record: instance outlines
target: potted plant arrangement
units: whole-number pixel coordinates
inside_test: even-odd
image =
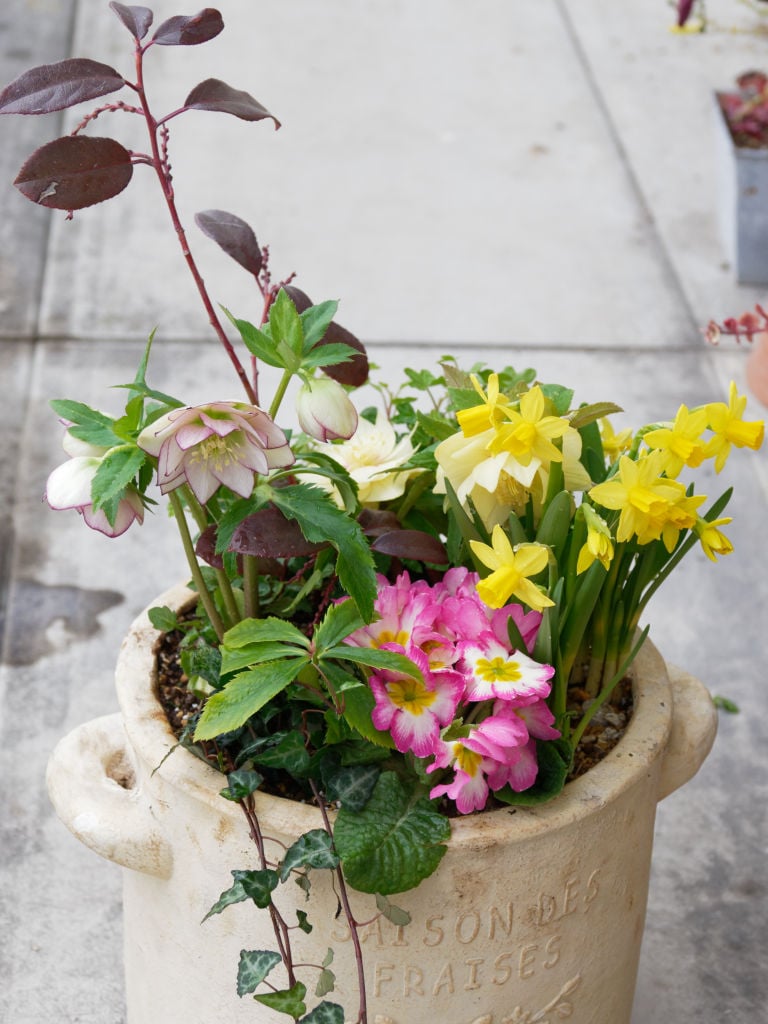
[[[738,91],[716,93],[717,149],[719,192],[718,196],[721,231],[728,255],[740,284],[768,284],[768,151],[768,77],[762,72],[748,71],[737,78]]]
[[[259,324],[215,312],[176,207],[169,151],[170,120],[198,108],[280,125],[254,97],[215,78],[195,85],[179,109],[159,117],[150,104],[144,72],[154,46],[201,45],[223,30],[221,15],[212,9],[154,24],[148,7],[109,4],[133,41],[134,76],[86,58],[28,70],[0,93],[0,113],[46,113],[128,89],[129,101],[104,102],[68,135],[41,147],[24,163],[15,184],[35,203],[69,212],[109,199],[127,187],[138,164],[154,171],[203,306],[244,395],[192,407],[152,382],[150,338],[119,415],[111,416],[71,399],[54,400],[68,459],[49,476],[45,497],[52,509],[77,509],[88,526],[114,537],[142,525],[157,487],[170,506],[189,565],[189,582],[173,588],[135,622],[121,649],[116,677],[122,714],[91,721],[64,739],[51,758],[48,787],[59,815],[80,839],[125,868],[125,954],[129,1021],[292,1020],[310,1024],[403,1024],[435,1017],[449,1024],[540,1024],[566,1018],[597,1024],[628,1024],[643,926],[656,802],[696,772],[715,737],[714,705],[700,682],[663,662],[640,622],[649,599],[690,550],[699,546],[711,560],[732,551],[723,514],[730,492],[710,503],[683,478],[711,459],[719,474],[734,448],[759,448],[763,423],[745,421],[743,397],[672,411],[670,421],[613,432],[613,403],[580,404],[567,386],[540,381],[533,370],[461,368],[447,358],[433,373],[405,370],[403,385],[378,385],[376,406],[359,408],[352,398],[370,372],[362,343],[335,321],[336,302],[313,303],[291,280],[273,281],[267,253],[245,221],[220,209],[198,214],[197,226],[253,277],[264,301]],[[148,152],[129,151],[114,139],[86,134],[96,117],[117,111],[144,119]],[[264,363],[278,372],[277,389],[264,395],[258,370]],[[281,427],[292,394],[299,429]]]

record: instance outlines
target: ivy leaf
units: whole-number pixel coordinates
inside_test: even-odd
[[[166,20],[158,27],[153,37],[153,42],[159,45],[196,45],[206,42],[218,35],[224,28],[223,20],[219,11],[211,8],[206,8],[192,16],[176,16]]]
[[[252,670],[241,673],[208,699],[204,707],[194,733],[195,741],[212,738],[240,727],[255,713],[287,687],[296,677],[309,660],[305,655],[280,661],[265,663]]]
[[[48,208],[67,210],[79,210],[114,197],[126,188],[133,175],[133,166],[130,153],[119,143],[111,139],[86,136],[67,136],[53,141],[37,149],[23,165],[13,183],[30,201]]]
[[[408,925],[411,921],[411,915],[406,911],[391,903],[386,896],[379,893],[376,896],[376,903],[377,907],[384,917],[396,926],[401,927]]]
[[[263,265],[263,256],[252,228],[243,220],[235,215],[222,210],[207,210],[196,214],[194,220],[202,232],[218,244],[222,250],[247,271],[255,276],[259,274]]]
[[[271,951],[253,950],[249,951],[241,950],[238,969],[237,986],[237,994],[241,997],[246,994],[252,993],[261,983],[275,966],[281,962],[282,958],[278,953]]]
[[[220,795],[227,800],[238,802],[246,798],[259,788],[263,780],[263,776],[252,770],[239,769],[231,772],[227,775],[228,786],[220,791]]]
[[[224,891],[202,919],[202,923],[212,916],[220,913],[229,906],[244,901],[249,898],[243,887],[241,882],[236,876],[241,872],[233,871],[232,873],[235,878],[233,885],[227,890]]]
[[[305,746],[304,740],[300,732],[294,731],[287,734],[275,745],[268,746],[252,755],[252,760],[261,767],[265,767],[283,770],[296,777],[302,777],[306,775],[310,760],[310,756]]]
[[[325,1001],[317,1006],[306,1016],[299,1021],[299,1024],[344,1024],[344,1010],[340,1005]],[[315,994],[322,995],[318,990]],[[321,983],[318,980],[318,989]],[[333,974],[329,970],[328,974]]]
[[[336,978],[335,973],[326,967],[319,973],[317,984],[315,990],[315,996],[322,997],[335,989]],[[303,1020],[320,1021],[333,1021],[338,1020],[343,1024],[343,1013],[341,1019],[328,1008],[337,1006],[337,1004],[323,1003],[321,1007],[317,1007]],[[318,1015],[317,1011],[322,1007],[325,1007],[323,1013]],[[337,1007],[340,1011],[342,1007]]]
[[[264,869],[260,870],[238,871],[232,873],[241,884],[246,897],[252,899],[259,909],[265,909],[270,905],[272,892],[276,889],[279,883],[277,872],[271,869]]]
[[[363,892],[388,894],[412,890],[425,878],[433,873],[446,851],[445,844],[451,835],[449,821],[434,810],[429,800],[408,789],[394,772],[383,772],[379,779],[373,793],[364,810],[355,813],[341,807],[334,829],[334,842],[343,865],[345,876],[352,887]]]
[[[247,92],[235,89],[219,79],[209,78],[195,86],[184,101],[184,108],[229,113],[241,119],[252,122],[271,118],[274,122],[276,129],[280,127],[280,122],[261,104]]]
[[[343,806],[352,811],[358,811],[363,809],[370,798],[380,774],[380,768],[375,764],[361,764],[341,767],[330,775],[325,781],[326,792],[329,800],[337,801]]]
[[[306,1013],[306,1005],[303,1001],[306,994],[306,987],[302,982],[297,982],[292,988],[273,993],[268,993],[254,996],[254,999],[278,1012],[284,1013],[296,1020]]]
[[[75,58],[33,68],[24,72],[0,92],[0,114],[40,114],[58,111],[118,90],[126,84],[122,76],[113,67],[89,59]]]
[[[319,869],[325,868],[334,869],[339,865],[339,858],[333,848],[331,837],[322,829],[313,829],[303,834],[287,851],[280,866],[280,879],[284,882],[290,877],[291,871],[303,867]]]
[[[153,19],[153,12],[147,7],[124,5],[113,0],[109,6],[137,41],[143,39],[152,23]]]
[[[301,910],[296,910],[298,927],[307,934],[311,934],[313,927],[308,920],[308,916],[307,913]]]

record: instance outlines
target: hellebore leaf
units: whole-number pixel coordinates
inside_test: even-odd
[[[112,139],[81,136],[68,136],[53,141],[36,150],[23,165],[13,183],[31,202],[50,208],[68,210],[82,209],[113,197],[125,189],[132,178],[133,168],[130,153],[120,144]]]
[[[224,252],[250,273],[256,276],[260,273],[263,263],[263,257],[254,232],[246,222],[235,215],[222,210],[207,210],[196,214],[194,219],[199,229],[207,236],[217,243]]]
[[[333,849],[331,837],[322,829],[313,829],[303,834],[287,851],[280,865],[280,879],[284,882],[289,878],[292,870],[304,867],[319,869],[335,869],[339,863],[339,857]]]
[[[278,129],[281,123],[261,104],[247,92],[235,89],[219,79],[209,78],[200,83],[191,90],[184,103],[184,108],[228,113],[244,120],[254,122],[271,118]]]
[[[218,35],[224,29],[224,23],[220,11],[210,8],[206,8],[192,16],[176,16],[166,20],[156,29],[152,41],[159,45],[196,45],[206,42]]]
[[[423,531],[406,529],[399,529],[378,535],[372,544],[372,550],[399,558],[405,558],[433,564],[442,565],[449,560],[444,546],[437,538]]]
[[[11,114],[39,114],[57,111],[120,89],[125,85],[125,81],[118,71],[108,65],[84,58],[74,58],[52,64],[39,66],[25,71],[0,92],[0,113]]]
[[[434,810],[428,799],[408,790],[394,772],[385,772],[379,778],[375,790],[363,811],[353,813],[341,806],[334,829],[334,841],[349,884],[362,892],[388,894],[410,890],[433,873],[446,851],[446,843],[450,835],[449,821]]]
[[[359,387],[368,380],[369,368],[365,347],[353,334],[332,320],[323,335],[322,339],[314,345],[338,344],[347,346],[355,351],[356,355],[351,361],[332,366],[325,370],[328,376],[346,386]],[[300,315],[311,308],[313,304],[309,296],[296,286],[288,284],[284,289],[295,305]]]
[[[238,675],[207,700],[195,730],[194,737],[196,741],[213,738],[223,733],[235,730],[244,724],[251,715],[255,713],[287,687],[310,660],[305,656],[300,656],[261,665],[254,669]]]
[[[110,452],[102,460],[93,478],[91,495],[94,511],[103,507],[111,500],[122,495],[144,463],[146,456],[142,450],[136,447],[123,447]]]
[[[238,969],[237,986],[237,992],[239,996],[252,993],[276,965],[280,963],[282,959],[278,953],[272,951],[250,950],[252,951],[241,950]]]
[[[144,38],[153,20],[153,12],[148,8],[140,6],[131,6],[112,1],[109,6],[125,26],[138,41]]]

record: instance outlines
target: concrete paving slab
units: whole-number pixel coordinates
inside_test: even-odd
[[[369,0],[355,5],[294,0],[289,13],[279,0],[264,0],[254,26],[251,0],[224,0],[225,33],[202,48],[156,48],[147,63],[160,111],[175,109],[198,79],[216,74],[251,92],[284,121],[280,133],[209,113],[192,113],[172,123],[172,150],[179,203],[188,225],[197,210],[223,206],[252,222],[261,241],[272,243],[276,275],[298,270],[300,284],[316,299],[342,296],[344,318],[369,339],[489,343],[505,341],[680,346],[696,334],[659,253],[655,231],[639,199],[556,1],[530,0],[522,4],[485,0],[481,17],[458,0]],[[198,337],[202,322],[147,168],[139,168],[127,192],[105,206],[79,214],[71,224],[55,218],[41,329],[50,335],[142,337],[157,322],[170,337]],[[216,299],[246,318],[260,308],[248,279],[191,227],[190,240]],[[126,69],[125,33],[105,6],[81,1],[74,49]]]
[[[23,338],[36,334],[46,244],[50,227],[50,214],[46,211],[35,207],[11,186],[22,164],[32,152],[50,138],[61,120],[59,114],[45,117],[0,117],[0,337]],[[65,59],[69,49],[75,0],[4,0],[0,14],[0,89],[29,67]]]

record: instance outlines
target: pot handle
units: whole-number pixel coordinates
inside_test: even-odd
[[[664,799],[694,776],[711,750],[716,735],[718,722],[716,709],[708,690],[698,679],[676,666],[668,664],[667,668],[673,697],[673,707],[671,731],[662,764],[658,800]]]
[[[76,728],[60,741],[50,756],[46,777],[49,795],[58,816],[74,835],[97,854],[122,866],[162,878],[170,877],[173,860],[172,851],[137,783],[121,715],[117,713],[95,719]]]

